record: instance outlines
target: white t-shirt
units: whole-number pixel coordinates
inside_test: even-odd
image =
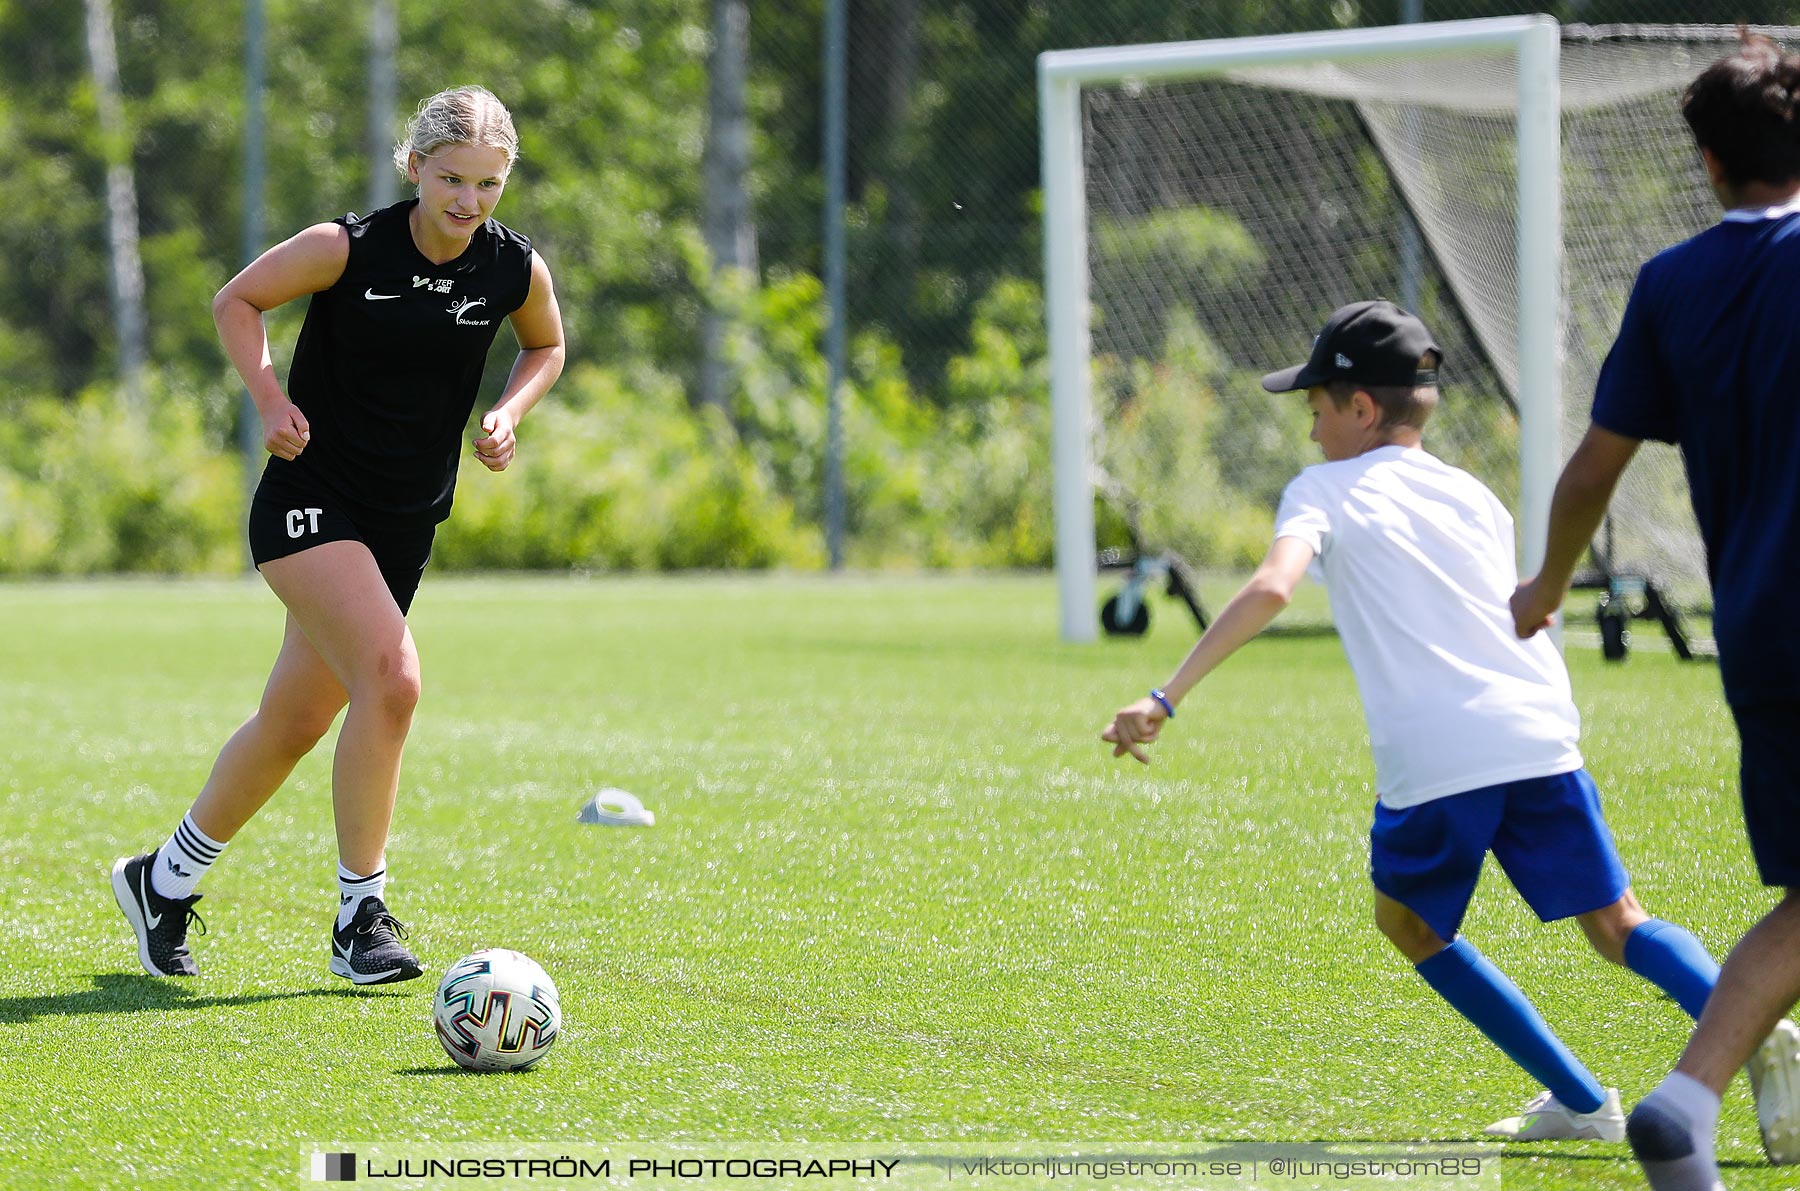
[[[1286,487],[1277,513],[1275,536],[1303,540],[1317,555],[1309,571],[1326,585],[1338,630],[1361,693],[1377,771],[1380,802],[1396,809],[1503,782],[1570,772],[1580,767],[1579,722],[1564,661],[1547,635],[1518,639],[1508,603],[1517,583],[1512,518],[1482,482],[1420,449],[1385,446],[1351,459],[1309,466]]]

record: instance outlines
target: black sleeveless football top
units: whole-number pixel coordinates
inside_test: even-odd
[[[414,244],[408,221],[415,198],[358,218],[353,214],[335,221],[350,231],[349,259],[336,285],[312,295],[290,369],[287,392],[308,420],[311,438],[297,460],[268,459],[264,479],[316,486],[341,502],[353,520],[373,528],[408,528],[432,526],[449,516],[465,430],[478,393],[486,356],[502,320],[526,301],[530,284],[531,241],[489,218],[476,230],[467,249],[454,260],[434,265]]]

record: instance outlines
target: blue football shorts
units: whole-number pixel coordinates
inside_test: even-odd
[[[1542,921],[1548,922],[1603,908],[1618,900],[1630,885],[1602,811],[1594,782],[1583,768],[1565,774],[1520,780],[1472,790],[1397,810],[1377,803],[1371,834],[1371,878],[1376,889],[1413,910],[1446,942],[1455,938],[1477,883],[1486,855],[1490,850],[1513,885]]]
[[[1740,786],[1747,833],[1761,880],[1768,886],[1800,888],[1800,774],[1800,701],[1776,701],[1731,708],[1741,738]]]

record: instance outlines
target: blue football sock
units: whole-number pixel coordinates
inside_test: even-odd
[[[1441,952],[1414,966],[1419,975],[1447,1002],[1569,1109],[1580,1114],[1598,1110],[1605,1100],[1601,1085],[1559,1040],[1517,986],[1467,941],[1459,937]]]
[[[1718,978],[1720,968],[1698,939],[1682,927],[1663,920],[1649,919],[1637,927],[1626,940],[1622,954],[1627,967],[1668,994],[1693,1018],[1698,1019]]]

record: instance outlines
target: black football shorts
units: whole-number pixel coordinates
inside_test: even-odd
[[[385,582],[403,615],[409,611],[431,552],[436,526],[400,529],[372,529],[357,522],[338,501],[314,487],[265,475],[252,498],[247,534],[256,566],[331,542],[346,540],[361,542],[370,550]]]

